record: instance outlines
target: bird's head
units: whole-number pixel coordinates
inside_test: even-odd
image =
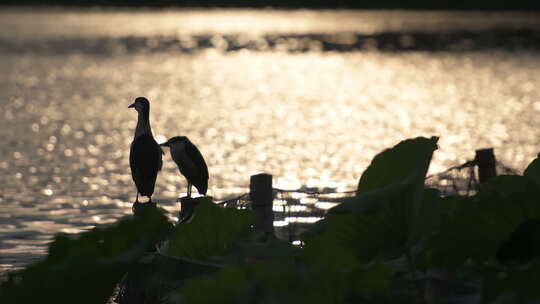
[[[149,112],[150,104],[148,100],[144,97],[137,97],[134,102],[130,105],[129,104],[128,108],[133,108],[138,112],[144,112],[148,113]]]
[[[171,147],[184,144],[184,143],[189,142],[189,139],[185,136],[176,136],[169,139],[164,143],[160,144],[160,146]]]

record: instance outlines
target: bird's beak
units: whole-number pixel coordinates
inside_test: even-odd
[[[158,145],[162,146],[169,147],[169,143],[168,142],[166,142]]]
[[[132,103],[132,104],[127,107],[129,108],[134,108],[135,107],[135,103]]]

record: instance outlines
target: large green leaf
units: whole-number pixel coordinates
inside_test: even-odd
[[[357,241],[359,221],[354,214],[330,214],[316,227],[321,229],[315,233],[307,233],[303,236],[305,244],[304,249],[304,256],[308,264],[314,265],[318,265],[340,271],[356,267],[360,264],[360,260],[353,247]],[[360,252],[364,255],[374,256],[372,253]],[[378,248],[374,245],[370,247]],[[366,240],[369,244],[370,240]]]
[[[402,199],[403,192],[398,192],[395,196],[389,195],[384,208],[372,209],[364,212],[342,213],[330,213],[309,233],[304,234],[305,248],[305,255],[312,260],[316,260],[320,263],[331,264],[338,269],[346,268],[355,263],[366,263],[377,257],[388,258],[394,258],[403,254],[413,245],[431,234],[432,228],[438,221],[439,191],[432,189],[424,189],[422,206],[418,218],[413,217],[412,209],[413,205],[411,200]],[[330,255],[339,255],[339,258],[331,258]],[[331,251],[323,250],[332,247]],[[413,188],[409,187],[409,191],[413,191]]]
[[[482,290],[482,303],[493,303],[495,299],[501,299],[496,303],[504,303],[503,298],[512,299],[505,303],[537,303],[540,298],[540,290],[538,287],[540,280],[540,260],[536,259],[530,264],[517,268],[510,268],[485,271],[483,279]]]
[[[423,179],[427,171],[433,153],[437,148],[438,137],[432,137],[429,139],[422,136],[417,138],[404,140],[393,147],[382,152],[375,156],[368,168],[364,172],[361,177],[358,185],[357,194],[359,194],[390,185],[396,183],[401,183],[409,179],[413,176],[419,179]]]
[[[375,295],[385,293],[393,280],[393,272],[380,262],[364,267],[354,269],[350,268],[345,271],[335,271],[325,268],[321,268],[284,265],[280,263],[265,262],[245,265],[228,266],[216,274],[189,279],[183,287],[169,297],[169,303],[190,303],[194,304],[207,303],[317,303],[325,304],[332,303],[347,303],[352,297]]]
[[[357,195],[356,197],[344,199],[340,204],[328,210],[328,214],[333,214],[364,213],[376,212],[378,210],[385,207],[387,205],[392,201],[397,200],[402,200],[411,194],[412,186],[415,180],[415,176],[402,180],[404,181],[391,184],[369,191]]]
[[[141,261],[134,266],[130,268],[128,273],[122,280],[118,297],[118,303],[162,303],[162,300],[172,291],[177,289],[182,286],[187,279],[215,273],[221,270],[223,266],[210,263],[206,263],[182,258],[167,256],[156,252],[145,256]]]
[[[330,263],[325,259],[321,259],[319,252],[326,244],[341,255],[339,262],[344,264],[335,266],[345,267],[346,263],[353,263],[355,256],[359,262],[365,263],[378,256],[393,257],[404,253],[430,235],[439,218],[438,204],[440,195],[438,191],[433,189],[424,189],[424,180],[433,152],[436,148],[437,138],[417,138],[404,141],[376,156],[360,180],[358,195],[329,210],[327,217],[315,225],[311,230],[304,234],[306,245],[306,256],[312,259],[320,259],[322,263]],[[396,171],[391,170],[392,166],[396,166]]]
[[[532,179],[536,182],[536,184],[540,186],[540,153],[537,158],[531,162],[524,172],[524,174],[523,175]]]
[[[356,290],[361,294],[378,294],[383,293],[388,290],[393,279],[394,275],[393,271],[388,267],[380,260],[376,260],[374,263],[355,273],[356,281]]]
[[[74,236],[58,235],[49,247],[49,254],[44,260],[27,266],[24,270],[10,273],[7,280],[0,287],[0,303],[38,303],[46,301],[48,303],[105,303],[124,274],[149,248],[153,248],[156,243],[172,230],[172,225],[161,211],[155,208],[150,208],[135,216],[126,217],[109,226],[97,227],[89,231]]]
[[[499,249],[509,238],[512,232],[522,223],[528,220],[540,218],[540,189],[528,178],[520,176],[499,176],[480,186],[479,192],[474,197],[455,200],[459,205],[451,215],[446,217],[439,231],[428,241],[427,260],[429,265],[440,267],[459,267],[468,261],[480,263],[494,259]]]
[[[225,254],[233,241],[234,241],[244,233],[248,232],[254,220],[254,216],[252,212],[247,210],[240,210],[229,208],[223,208],[213,203],[211,197],[205,197],[201,198],[197,198],[198,202],[195,215],[192,220],[178,225],[175,232],[170,238],[167,253],[174,256],[196,259],[202,259]]]
[[[401,142],[392,148],[386,150],[375,156],[370,165],[362,175],[359,182],[357,197],[345,201],[341,204],[329,210],[330,213],[367,212],[387,208],[390,203],[399,200],[411,206],[408,213],[412,212],[413,216],[418,217],[426,208],[422,199],[424,185],[424,181],[433,153],[437,148],[438,137],[425,138],[419,137],[414,139],[409,139]],[[420,228],[411,227],[416,235]]]
[[[441,203],[440,192],[435,189],[425,189],[421,198],[418,202],[415,202],[415,213],[412,215],[411,220],[407,228],[408,233],[408,247],[411,247],[420,242],[430,237],[436,227],[440,224],[441,212]]]
[[[216,257],[215,260],[225,264],[241,264],[256,261],[269,261],[278,262],[281,264],[292,264],[301,253],[301,248],[293,245],[288,241],[282,240],[275,238],[270,238],[262,241],[258,234],[251,234],[249,237],[240,239],[232,244],[230,254],[223,257]]]

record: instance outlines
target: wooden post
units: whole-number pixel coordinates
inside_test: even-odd
[[[250,176],[250,197],[252,204],[252,208],[256,216],[255,231],[263,234],[264,238],[267,239],[274,236],[274,230],[273,223],[274,219],[273,210],[273,198],[272,175],[264,173]]]
[[[497,176],[496,167],[496,161],[493,148],[482,149],[476,150],[475,160],[478,167],[479,183],[485,183],[490,179]]]
[[[189,197],[182,197],[177,199],[177,202],[180,202],[180,210],[178,220],[178,224],[186,222],[189,223],[193,218],[196,212],[196,207],[204,197],[193,198]]]

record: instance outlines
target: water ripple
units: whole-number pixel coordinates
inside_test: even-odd
[[[255,51],[282,51],[294,53],[303,52],[341,52],[374,51],[392,52],[405,51],[429,51],[433,52],[450,51],[481,51],[497,49],[514,50],[540,50],[540,31],[528,29],[491,29],[481,31],[451,31],[435,33],[431,32],[409,32],[403,31],[372,34],[349,32],[326,34],[322,33],[298,34],[275,34],[256,36],[245,36],[238,34],[212,35],[195,35],[178,38],[174,36],[140,37],[134,36],[123,37],[61,38],[54,38],[43,41],[34,41],[0,40],[0,52],[19,53],[67,54],[78,53],[101,55],[116,55],[140,53],[175,52],[190,54],[212,49],[221,52],[232,52],[244,50]]]
[[[262,172],[274,173],[276,186],[282,189],[332,186],[344,190],[354,188],[360,175],[375,154],[407,137],[441,135],[431,168],[432,173],[473,158],[476,148],[494,146],[499,160],[514,168],[522,169],[538,154],[540,133],[537,123],[540,112],[540,57],[535,49],[539,43],[536,32],[514,30],[489,38],[489,32],[481,29],[453,36],[452,31],[430,36],[442,51],[424,52],[418,29],[394,35],[390,27],[378,32],[360,32],[331,27],[327,33],[265,33],[245,37],[264,37],[261,42],[226,33],[214,33],[210,36],[190,33],[185,37],[195,37],[197,48],[212,48],[197,52],[165,51],[174,35],[148,34],[132,38],[127,33],[101,38],[48,37],[51,42],[29,42],[11,51],[0,50],[0,80],[0,137],[4,141],[0,148],[0,271],[19,267],[44,254],[49,240],[58,232],[74,233],[107,223],[130,213],[135,191],[129,170],[128,155],[136,120],[136,113],[126,107],[137,96],[146,95],[151,101],[152,132],[161,140],[177,135],[188,135],[206,157],[210,173],[209,194],[221,199],[247,191],[250,175]],[[174,214],[178,209],[174,199],[186,192],[186,183],[167,153],[164,157],[164,167],[158,178],[154,199]],[[386,50],[386,43],[411,49],[405,52],[310,51],[314,40],[320,49],[360,44],[368,35],[375,35],[377,50]],[[93,39],[135,44],[133,52],[113,53],[71,52],[75,49],[94,49]],[[449,46],[471,35],[473,43],[458,51]],[[517,36],[516,49],[495,46],[513,38]],[[229,49],[230,45],[243,46],[242,51],[222,52],[216,49]],[[21,29],[22,40],[31,41],[35,38]],[[285,42],[285,51],[277,51],[280,39],[295,41]],[[49,45],[59,49],[59,53],[45,52]],[[315,206],[316,202],[302,201],[302,207]],[[60,53],[66,43],[73,48]]]

